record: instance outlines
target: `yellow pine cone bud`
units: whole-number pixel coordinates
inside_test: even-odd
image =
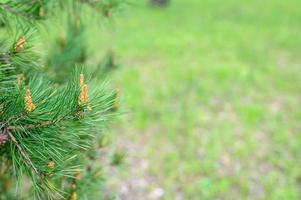
[[[25,36],[21,36],[17,42],[15,46],[15,51],[18,52],[23,49],[25,42],[26,44],[26,40]]]
[[[31,97],[31,93],[29,89],[27,89],[25,95],[24,100],[25,108],[26,112],[32,112],[36,107],[36,106],[32,101]]]
[[[79,97],[78,96],[78,101],[79,105],[84,105],[88,103],[88,86],[85,84],[81,87]]]
[[[92,110],[91,106],[88,103],[89,98],[88,93],[88,85],[84,83],[84,75],[82,74],[81,73],[79,79],[80,93],[78,97],[78,103],[80,106],[87,105],[87,109],[90,111]],[[84,113],[79,113],[82,114]]]
[[[49,160],[47,166],[49,169],[53,169],[55,166],[55,162],[51,160]]]

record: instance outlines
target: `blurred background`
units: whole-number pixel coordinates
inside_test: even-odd
[[[111,129],[111,148],[116,148],[115,158],[117,163],[122,159],[120,167],[108,170],[108,179],[105,186],[107,193],[115,193],[121,200],[164,199],[173,200],[200,199],[301,199],[301,193],[301,122],[301,4],[300,0],[256,0],[250,1],[228,0],[171,0],[167,6],[151,6],[148,1],[137,1],[113,20],[113,24],[108,34],[91,36],[91,42],[99,41],[114,49],[120,67],[112,73],[112,82],[120,88],[122,98],[121,107],[125,111]]]

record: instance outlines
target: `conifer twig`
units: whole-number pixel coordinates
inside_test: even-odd
[[[39,123],[35,124],[31,124],[22,126],[9,126],[8,129],[11,130],[15,130],[20,129],[24,130],[25,129],[29,129],[42,128],[53,125],[60,122],[64,120],[70,115],[75,112],[79,110],[75,110],[75,111],[68,113],[65,115],[57,119],[53,120],[46,121]]]

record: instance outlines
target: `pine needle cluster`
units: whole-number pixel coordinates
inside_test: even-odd
[[[100,85],[98,80],[90,80],[83,67],[70,67],[64,78],[69,80],[61,84],[52,83],[41,67],[44,62],[35,50],[35,43],[34,36],[38,34],[36,26],[44,26],[42,21],[59,9],[65,10],[67,6],[78,4],[84,4],[88,6],[93,6],[93,9],[101,8],[102,15],[104,9],[113,9],[115,4],[106,5],[111,1],[88,1],[80,0],[76,1],[30,0],[0,1],[0,20],[3,26],[1,30],[0,55],[0,199],[93,199],[91,190],[95,184],[99,187],[103,178],[100,167],[95,167],[94,161],[86,155],[89,151],[93,151],[94,138],[101,134],[110,119],[115,115],[118,98],[118,92],[109,89],[106,83]],[[70,66],[78,63],[72,59],[66,59]],[[83,52],[85,46],[80,46]]]

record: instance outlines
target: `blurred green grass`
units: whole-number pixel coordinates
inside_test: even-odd
[[[122,171],[113,177],[120,182],[138,175],[147,180],[151,177],[146,190],[151,192],[153,187],[161,187],[164,191],[164,199],[301,199],[301,159],[300,155],[301,141],[301,111],[300,107],[301,97],[301,5],[299,0],[257,0],[249,1],[227,0],[172,0],[170,6],[165,9],[151,8],[142,3],[131,8],[122,17],[116,18],[114,34],[117,54],[121,56],[122,67],[114,73],[114,81],[120,88],[124,97],[124,105],[130,113],[125,115],[116,128],[115,139],[121,145],[126,141],[139,147],[137,151],[129,152],[129,157],[134,157]],[[141,172],[134,159],[148,162],[146,171]]]

